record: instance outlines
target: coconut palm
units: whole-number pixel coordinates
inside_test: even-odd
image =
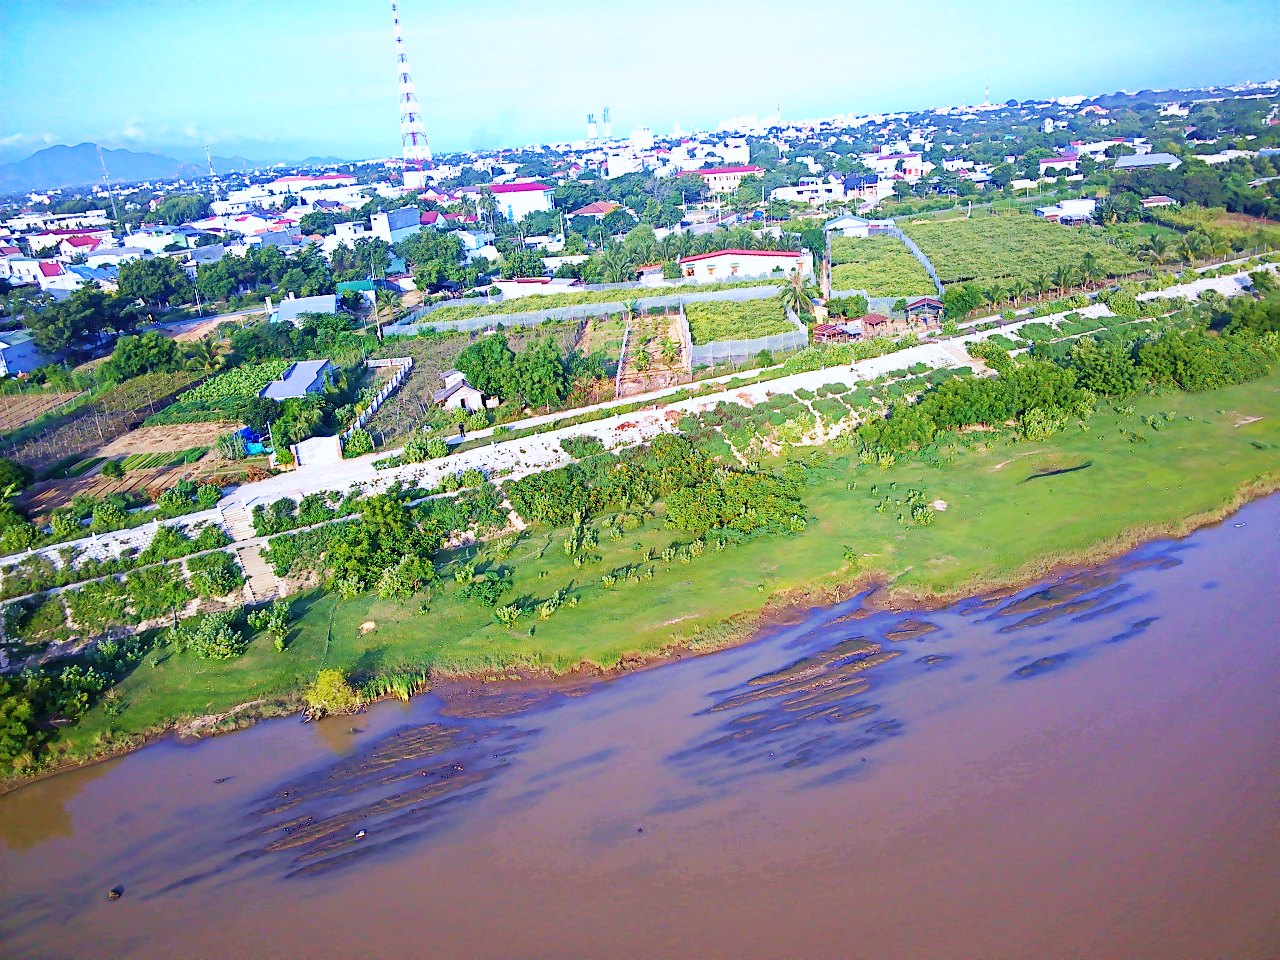
[[[601,260],[601,266],[602,274],[606,283],[622,283],[634,280],[638,265],[635,261],[633,253],[614,243],[604,251]]]
[[[779,298],[785,308],[798,316],[813,313],[813,300],[817,295],[817,291],[809,278],[802,274],[799,269],[795,267],[787,278],[788,282],[780,289]]]
[[[1087,285],[1097,285],[1107,276],[1107,272],[1095,255],[1091,252],[1085,252],[1079,267],[1079,273]]]
[[[1185,262],[1194,268],[1197,258],[1204,255],[1209,245],[1204,235],[1196,231],[1183,236],[1179,249],[1180,254]]]
[[[995,306],[1010,296],[1004,285],[999,282],[994,282],[986,287],[983,292],[988,304]]]
[[[481,189],[479,204],[479,208],[484,217],[488,222],[491,231],[496,231],[496,221],[499,211],[498,203],[491,189],[485,187]]]
[[[1020,304],[1025,298],[1031,294],[1032,288],[1026,279],[1019,277],[1010,282],[1009,294],[1015,305]]]
[[[1064,294],[1066,290],[1079,282],[1079,273],[1076,267],[1065,264],[1056,267],[1051,276],[1052,288],[1060,294]]]
[[[225,367],[230,349],[224,342],[216,341],[211,338],[207,338],[188,344],[184,351],[186,358],[186,365],[189,369],[213,372],[217,371]]]
[[[1054,285],[1052,277],[1047,274],[1038,274],[1031,278],[1030,283],[1034,293],[1037,298],[1041,297],[1047,292],[1053,289]]]

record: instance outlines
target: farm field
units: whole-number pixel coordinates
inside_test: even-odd
[[[451,426],[456,418],[442,417],[431,395],[441,387],[440,373],[453,367],[461,351],[482,336],[477,332],[431,334],[415,337],[396,337],[387,340],[371,358],[411,357],[414,361],[413,371],[368,423],[367,430],[380,437],[380,445],[394,444],[432,422],[433,414],[442,426]],[[540,324],[535,327],[513,327],[503,331],[512,350],[518,352],[531,342],[551,337],[562,350],[578,345],[583,325],[579,320]]]
[[[820,597],[825,589],[871,573],[908,592],[946,593],[1035,578],[1063,560],[1080,563],[1229,504],[1246,483],[1280,473],[1280,373],[1249,384],[1205,393],[1139,397],[1125,411],[1100,410],[1086,431],[1071,429],[1042,442],[973,435],[953,440],[941,448],[942,464],[907,459],[882,470],[838,455],[812,474],[803,496],[812,520],[803,531],[785,539],[767,538],[703,554],[687,565],[653,562],[655,577],[606,589],[598,574],[637,563],[649,548],[660,552],[680,536],[656,516],[617,541],[601,536],[590,577],[558,549],[567,532],[533,527],[502,562],[513,574],[512,594],[539,602],[572,582],[580,603],[528,628],[527,620],[513,629],[496,623],[491,610],[460,597],[449,576],[450,565],[474,557],[474,548],[440,557],[445,575],[426,612],[419,603],[309,593],[297,600],[301,618],[282,657],[265,637],[257,638],[243,657],[227,663],[172,655],[153,668],[136,670],[120,684],[114,715],[101,703],[59,737],[64,750],[87,752],[105,731],[127,736],[167,724],[174,718],[221,712],[250,700],[294,698],[321,665],[363,673],[430,668],[442,673],[530,668],[564,671],[588,663],[610,668],[632,655],[652,655],[675,643],[716,644],[741,636],[773,595]],[[930,526],[903,528],[890,512],[875,510],[885,491],[921,490],[929,502],[946,502]],[[859,558],[856,575],[845,566],[846,549]]]
[[[17,443],[0,444],[0,455],[17,460],[38,471],[49,470],[63,463],[70,467],[73,458],[81,458],[130,430],[149,414],[161,409],[176,395],[191,385],[200,375],[191,371],[179,371],[174,373],[153,373],[143,375],[105,392],[78,407],[65,417],[56,416],[48,423],[27,431],[19,431]]]
[[[289,360],[266,360],[237,367],[206,380],[198,386],[183,393],[161,413],[149,418],[148,425],[169,424],[225,420],[246,401],[256,396],[267,384],[280,377],[294,362]]]
[[[618,397],[628,397],[690,381],[691,358],[684,355],[678,312],[666,314],[646,314],[633,318],[623,372],[619,378]]]
[[[1107,242],[1104,229],[1096,227],[1063,227],[1028,214],[1008,214],[941,221],[908,221],[901,224],[903,231],[915,241],[932,263],[944,284],[971,280],[982,283],[1017,277],[1022,278],[1050,274],[1059,266],[1078,267],[1086,253],[1092,253],[1110,276],[1120,276],[1144,270],[1140,261]]]
[[[81,395],[77,393],[53,393],[34,392],[20,395],[0,395],[0,434],[18,429],[35,420],[44,414],[61,406]]]
[[[838,290],[865,290],[869,297],[905,297],[937,294],[934,286],[924,268],[899,240],[891,236],[879,235],[865,238],[834,237],[831,241],[832,261],[832,288]]]
[[[104,457],[125,457],[137,454],[156,454],[188,449],[199,446],[207,448],[215,446],[219,436],[239,429],[241,424],[234,421],[221,421],[175,425],[144,426],[130,431],[98,449],[94,454]]]
[[[787,319],[781,303],[775,298],[739,302],[731,301],[717,301],[689,303],[684,307],[689,326],[692,343],[698,345],[719,341],[754,338],[791,332],[794,328]]]
[[[606,371],[609,376],[616,375],[619,355],[621,351],[626,325],[623,321],[612,317],[599,317],[587,319],[579,343],[579,350],[585,354],[590,354],[599,351],[606,356]]]

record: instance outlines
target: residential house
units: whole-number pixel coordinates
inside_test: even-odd
[[[302,326],[301,315],[310,314],[335,315],[337,311],[337,298],[335,294],[297,298],[292,296],[280,302],[279,307],[272,311],[269,300],[267,311],[271,322],[288,322],[296,326]]]
[[[569,217],[589,217],[597,219],[601,219],[620,209],[622,205],[609,201],[595,201],[570,212]]]
[[[51,362],[50,358],[43,354],[34,342],[30,333],[24,330],[0,333],[0,377],[16,376],[28,373]]]
[[[826,233],[846,237],[866,238],[870,233],[870,221],[854,215],[846,214],[827,222],[824,227]]]
[[[683,276],[696,282],[712,282],[763,277],[775,274],[782,278],[797,269],[805,276],[812,276],[812,257],[806,252],[798,251],[747,250],[729,249],[690,256],[681,259],[679,263]]]
[[[85,263],[90,267],[99,268],[107,266],[118,266],[122,263],[130,260],[145,258],[147,252],[137,247],[126,246],[101,249],[97,249],[87,255]]]
[[[267,384],[259,393],[259,397],[280,401],[293,398],[300,398],[310,394],[320,394],[332,379],[333,371],[332,364],[326,359],[294,362],[284,373],[280,379]]]
[[[463,373],[455,369],[451,369],[440,374],[445,387],[433,394],[433,401],[447,409],[455,409],[471,412],[483,409],[485,405],[483,394],[469,383]]]
[[[420,211],[414,205],[385,212],[373,214],[370,219],[370,231],[375,237],[392,245],[418,233],[422,228]]]
[[[1078,171],[1079,155],[1072,153],[1053,157],[1044,158],[1039,161],[1039,174],[1041,178],[1053,178],[1065,172],[1074,174]]]
[[[714,167],[695,171],[704,181],[712,193],[719,194],[733,192],[741,185],[742,180],[749,176],[759,176],[765,172],[762,168],[752,165]]]
[[[47,251],[56,251],[65,240],[70,237],[86,237],[106,242],[111,241],[112,235],[110,229],[90,230],[54,229],[31,235],[25,237],[29,249],[33,255],[38,255]]]
[[[777,188],[769,193],[769,199],[787,202],[805,203],[811,206],[820,206],[828,202],[841,201],[845,198],[844,182],[840,177],[820,178],[807,177],[801,179],[797,185]]]
[[[1144,198],[1140,201],[1144,209],[1149,209],[1176,205],[1179,203],[1175,199],[1164,195],[1156,195],[1150,197]]]
[[[493,193],[500,214],[512,223],[518,222],[531,213],[551,210],[554,187],[534,181],[500,184],[496,183],[488,185],[487,189]],[[479,209],[483,188],[474,186],[461,188],[458,193],[473,196]]]
[[[59,255],[69,259],[77,255],[87,255],[102,246],[102,241],[96,238],[85,236],[72,236],[64,239],[58,246]]]
[[[1097,202],[1093,199],[1065,199],[1056,204],[1034,209],[1036,215],[1052,222],[1057,222],[1063,224],[1076,224],[1088,221],[1094,214]]]

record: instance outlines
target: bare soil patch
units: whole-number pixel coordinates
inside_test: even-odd
[[[240,429],[241,423],[224,421],[213,423],[196,423],[142,427],[128,432],[95,450],[93,455],[115,457],[141,453],[160,453],[215,445],[219,436]]]
[[[35,393],[23,395],[11,395],[0,397],[0,433],[15,430],[35,420],[43,414],[60,406],[80,395],[71,391],[70,393]]]

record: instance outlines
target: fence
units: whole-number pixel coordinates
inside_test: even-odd
[[[802,349],[809,344],[808,329],[789,308],[786,317],[795,329],[784,333],[743,340],[727,340],[692,346],[690,355],[693,367],[714,366],[720,363],[741,362],[757,355],[764,349],[774,353]]]
[[[435,321],[394,325],[384,328],[384,334],[392,336],[414,336],[424,330],[449,331],[470,331],[490,328],[498,324],[506,326],[534,326],[549,321],[578,320],[623,312],[628,309],[628,303],[638,303],[640,309],[663,307],[678,307],[685,303],[721,300],[744,301],[777,296],[778,286],[763,285],[697,293],[684,291],[676,293],[637,297],[630,301],[578,304],[519,313],[493,314],[451,321]]]
[[[413,368],[413,359],[409,357],[367,360],[366,366],[373,369],[396,367],[397,371],[392,378],[378,393],[367,408],[357,417],[352,426],[340,435],[340,439],[344,444],[354,431],[361,429],[376,413],[385,400],[400,386]]]
[[[624,330],[623,340],[619,354],[615,376],[615,397],[621,397],[621,380],[626,361],[627,348],[630,340],[631,328],[629,323]]]
[[[938,296],[942,297],[944,293],[944,288],[932,264],[915,243],[895,225],[887,228],[884,232],[900,240],[925,269],[935,286]]]

